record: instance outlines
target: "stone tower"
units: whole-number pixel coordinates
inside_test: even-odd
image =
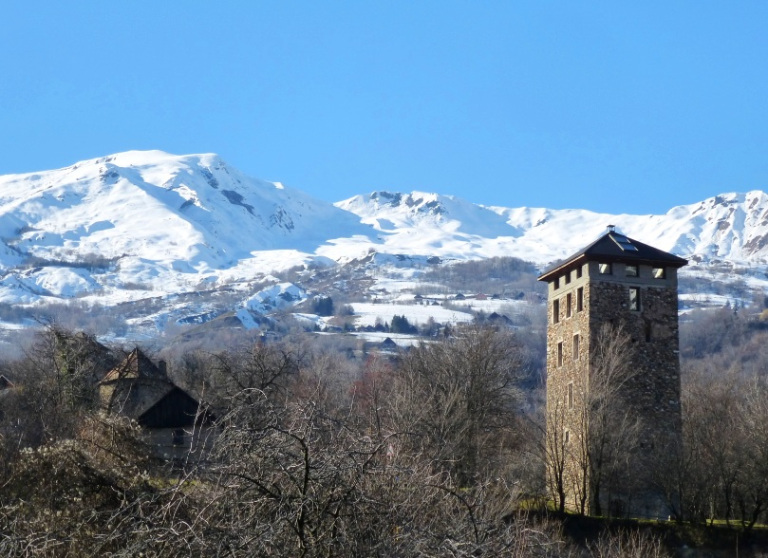
[[[668,513],[656,484],[665,459],[679,446],[681,435],[677,270],[688,261],[619,234],[611,224],[606,233],[584,249],[546,270],[538,279],[548,283],[547,380],[547,481],[553,499],[567,509],[586,513],[659,517]]]

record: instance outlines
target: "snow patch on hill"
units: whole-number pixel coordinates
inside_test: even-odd
[[[262,314],[267,314],[276,310],[284,309],[294,305],[306,299],[307,295],[304,290],[291,283],[279,283],[256,293],[250,297],[245,302],[245,307],[249,310]]]

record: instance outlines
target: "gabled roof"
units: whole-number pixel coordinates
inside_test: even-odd
[[[126,357],[126,359],[110,371],[102,378],[101,383],[123,379],[136,379],[167,380],[165,373],[158,368],[140,349],[136,348]]]
[[[209,425],[216,418],[209,410],[201,407],[199,402],[179,387],[174,387],[161,397],[150,407],[136,417],[141,426],[153,428],[174,428],[194,426],[196,423]]]
[[[102,407],[109,412],[117,412],[131,418],[137,419],[175,388],[174,384],[169,380],[164,371],[157,367],[140,349],[136,348],[117,366],[104,376],[100,383],[100,397]]]
[[[555,275],[588,261],[599,261],[609,263],[620,261],[630,263],[671,266],[678,268],[687,264],[687,260],[670,253],[658,249],[628,237],[611,229],[594,242],[578,252],[545,270],[537,279],[541,281],[550,281]]]

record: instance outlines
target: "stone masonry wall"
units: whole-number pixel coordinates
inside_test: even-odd
[[[575,268],[549,284],[547,354],[547,400],[548,428],[558,427],[564,437],[568,431],[569,462],[566,467],[569,507],[575,508],[585,482],[578,465],[579,444],[585,443],[578,435],[584,431],[583,397],[588,383],[590,350],[602,325],[607,322],[622,327],[633,341],[634,355],[631,364],[636,374],[626,387],[623,399],[628,409],[642,421],[642,429],[638,453],[631,458],[632,475],[638,479],[640,493],[651,494],[656,467],[679,442],[681,435],[677,284],[676,269],[667,269],[664,278],[654,278],[651,266],[639,266],[639,277],[628,277],[623,263],[613,263],[611,275],[600,274],[598,262],[589,262],[581,267],[581,277]],[[659,504],[651,498],[640,499],[624,508],[631,513],[651,515],[658,512]],[[630,310],[629,287],[639,289],[639,310]],[[578,336],[578,356],[574,355],[574,336]],[[576,307],[579,297],[583,300],[581,312]],[[555,320],[555,299],[557,303],[558,316]]]

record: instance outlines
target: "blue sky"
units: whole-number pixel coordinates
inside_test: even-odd
[[[62,167],[83,159],[134,149],[158,149],[177,154],[215,152],[250,176],[284,183],[330,202],[375,190],[434,191],[489,205],[588,209],[612,213],[659,213],[724,192],[768,189],[768,2],[696,2],[412,1],[177,1],[31,1],[5,3],[0,20],[0,175]]]

